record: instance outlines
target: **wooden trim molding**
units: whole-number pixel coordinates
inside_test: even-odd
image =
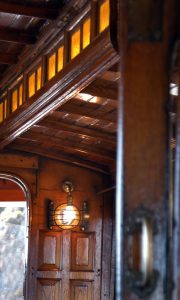
[[[17,112],[10,116],[8,120],[2,124],[0,132],[0,147],[1,149],[12,141],[18,136],[38,121],[47,115],[50,111],[59,107],[79,92],[94,80],[99,75],[116,63],[120,59],[116,51],[113,47],[110,38],[109,30],[106,30],[99,36],[78,56],[59,73],[42,87],[33,97],[22,105]]]

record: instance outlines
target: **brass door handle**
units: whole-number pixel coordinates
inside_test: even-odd
[[[154,240],[154,217],[152,213],[148,210],[143,208],[140,208],[133,212],[128,218],[126,226],[126,233],[130,236],[132,241],[134,236],[138,237],[138,250],[136,254],[138,257],[138,267],[134,267],[133,263],[133,257],[131,257],[131,264],[127,266],[127,270],[126,270],[128,282],[130,289],[134,292],[141,298],[145,298],[154,291],[157,282],[158,276],[158,272],[154,270],[153,248]],[[133,242],[131,242],[131,247],[133,247]],[[126,239],[129,240],[129,238]],[[134,259],[137,260],[137,258]]]
[[[153,272],[153,225],[151,220],[145,217],[143,217],[139,219],[140,222],[142,227],[141,232],[141,236],[140,263],[140,271],[142,275],[142,281],[140,282],[140,286],[146,286],[151,279]]]

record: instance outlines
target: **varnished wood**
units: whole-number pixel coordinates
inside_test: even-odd
[[[138,207],[144,206],[152,211],[157,223],[161,228],[162,224],[159,220],[164,217],[163,211],[165,195],[165,177],[166,129],[166,114],[164,108],[167,89],[167,76],[164,58],[162,53],[164,52],[162,44],[152,44],[134,43],[127,52],[125,82],[125,106],[124,133],[125,131],[124,144],[124,152],[125,174],[124,181],[126,182],[124,186],[125,200],[125,210],[127,215]],[[153,244],[154,254],[153,260],[154,266],[158,271],[161,278],[164,273],[164,266],[166,262],[165,245],[165,231],[157,234]],[[122,299],[126,299],[131,300],[135,297],[133,292],[127,285],[124,287],[125,293]],[[154,293],[149,296],[150,300],[159,299],[163,299],[164,295],[159,289],[155,289]],[[129,262],[129,258],[127,252],[129,248],[126,245],[125,256],[125,261]],[[139,97],[143,98],[143,101],[138,102]],[[164,283],[159,281],[159,284],[163,287]]]
[[[61,233],[57,232],[53,232],[44,230],[40,230],[39,233],[39,242],[38,263],[38,271],[49,270],[53,271],[53,270],[57,271],[61,270],[62,256],[62,237]]]
[[[9,118],[6,123],[1,126],[0,139],[0,148],[4,147],[19,135],[48,114],[50,110],[56,109],[70,99],[74,95],[90,83],[98,75],[118,61],[119,57],[113,47],[111,43],[108,31],[105,31],[86,49],[59,73],[40,90],[39,90],[35,96],[31,97],[31,101],[27,102],[19,111]]]
[[[74,271],[93,271],[94,267],[94,252],[95,246],[94,233],[75,233],[77,234],[72,233],[71,243],[71,269]]]
[[[77,106],[72,103],[68,103],[67,105],[61,108],[59,108],[59,112],[60,111],[77,115],[81,117],[85,117],[99,120],[104,121],[110,123],[108,122],[116,123],[117,119],[111,116],[112,115],[107,115],[105,114],[101,111],[96,110],[96,106],[97,107],[94,103],[89,104],[92,108],[84,106]],[[93,104],[95,107],[94,111],[93,109]],[[116,115],[115,108],[114,110],[114,111]],[[57,115],[57,112],[56,113]]]
[[[111,269],[116,261],[113,261],[113,256],[114,252],[113,245],[113,235],[114,227],[113,208],[115,200],[115,193],[111,191],[107,191],[104,195],[103,200],[103,208],[104,212],[103,225],[103,234],[102,255],[102,277],[101,296],[101,300],[110,300],[114,299],[114,291],[113,287],[111,290],[111,276],[113,276],[113,274],[111,274]],[[109,245],[108,248],[108,252],[107,249],[107,245]],[[107,184],[109,184],[107,179]]]
[[[58,13],[56,9],[49,8],[41,5],[40,7],[36,6],[28,5],[18,4],[11,2],[12,3],[8,2],[0,1],[0,12],[5,13],[21,15],[32,17],[47,19],[54,19],[56,18]]]
[[[85,93],[95,96],[101,97],[108,98],[112,99],[117,100],[118,92],[118,86],[116,82],[111,82],[107,80],[103,79],[99,79],[97,80],[96,80],[91,84],[85,88],[82,92]]]
[[[100,220],[102,213],[102,197],[97,196],[93,187],[95,183],[99,188],[102,184],[102,178],[95,173],[72,166],[67,167],[67,164],[54,162],[43,158],[40,163],[41,167],[39,174],[40,179],[39,190],[39,196],[34,213],[34,226],[36,229],[36,234],[43,238],[38,239],[34,239],[33,243],[36,253],[38,251],[40,259],[40,266],[45,252],[47,251],[49,255],[45,255],[47,262],[51,262],[49,266],[45,264],[41,270],[36,270],[36,261],[34,261],[35,273],[35,278],[37,282],[37,288],[35,292],[38,300],[40,300],[44,291],[49,300],[52,291],[55,291],[56,282],[61,289],[56,293],[64,299],[73,299],[78,300],[81,295],[87,296],[87,287],[92,299],[100,300],[100,282],[101,275],[100,271],[101,261],[101,230],[102,224]],[[64,180],[64,176],[69,177],[70,175],[72,181],[76,184],[76,188],[74,192],[74,205],[81,208],[81,203],[83,198],[88,195],[93,213],[90,224],[87,232],[83,232],[66,230],[61,232],[55,231],[48,232],[44,213],[46,210],[46,195],[55,200],[55,207],[64,202],[66,196],[59,185]],[[55,253],[62,252],[61,264],[57,263],[57,268],[53,269],[51,263],[54,263],[56,259]],[[46,237],[56,237],[56,243],[53,238],[51,247],[47,241],[45,250],[43,245]],[[61,236],[62,246],[60,251],[55,251],[59,237],[57,236]],[[76,259],[78,255],[77,250],[83,255],[78,258],[79,265]],[[93,241],[89,243],[77,239],[87,239]],[[86,244],[89,249],[84,251],[83,245]],[[77,267],[74,271],[73,261]],[[96,240],[96,247],[92,247]],[[88,255],[89,262],[86,260]]]
[[[0,156],[0,166],[2,167],[6,167],[10,166],[14,168],[19,168],[34,169],[38,169],[38,160],[36,156],[21,154],[17,154],[12,152],[8,153],[2,153],[1,151]]]
[[[39,128],[43,127],[48,128],[51,130],[56,130],[65,131],[73,133],[82,135],[88,137],[96,138],[103,141],[114,144],[115,142],[116,136],[114,135],[103,132],[97,131],[92,129],[84,128],[79,126],[73,125],[68,124],[62,121],[61,122],[53,121],[52,122],[51,118],[46,118],[46,119],[41,121],[38,125],[34,125],[35,128]]]
[[[38,35],[38,39],[33,47],[27,47],[22,51],[20,55],[19,54],[20,59],[17,66],[14,66],[7,69],[3,76],[0,76],[0,85],[1,89],[4,89],[5,85],[10,84],[15,81],[16,81],[17,77],[21,75],[22,71],[30,65],[34,64],[35,59],[42,53],[46,51],[49,44],[51,48],[57,45],[58,41],[62,36],[62,32],[63,32],[65,27],[71,23],[73,18],[77,17],[81,8],[85,5],[87,0],[78,0],[69,2],[69,0],[66,0],[62,3],[66,4],[66,8],[61,10],[61,12],[57,19],[48,25],[38,29],[38,25],[36,28],[36,31],[40,31]],[[33,31],[34,29],[33,25],[32,27]],[[27,25],[29,23],[26,21]],[[43,24],[40,22],[41,26]],[[25,19],[22,16],[21,18]]]
[[[1,27],[0,28],[0,40],[3,41],[18,43],[25,44],[33,44],[37,41],[36,40],[35,36],[29,34],[24,31],[23,31],[12,29]]]
[[[44,135],[40,133],[37,133],[30,131],[17,138],[19,139],[32,141],[36,141],[42,143],[44,143],[50,147],[54,146],[55,148],[59,149],[72,150],[72,152],[86,154],[87,156],[92,155],[99,158],[104,159],[108,161],[113,161],[115,157],[115,153],[108,151],[100,149],[98,150],[100,151],[94,151],[94,147],[89,146],[85,146],[81,143],[82,144],[77,143],[73,143],[67,140],[64,140],[60,138],[53,137],[49,135]]]
[[[90,158],[83,159],[79,157],[65,155],[58,151],[57,151],[50,149],[48,150],[43,147],[37,147],[34,145],[23,145],[20,143],[17,142],[12,145],[11,144],[11,149],[17,150],[21,151],[38,155],[42,157],[44,157],[49,158],[68,163],[85,168],[98,172],[105,174],[110,174],[109,168],[107,166],[99,164],[99,162],[93,162],[88,159]]]

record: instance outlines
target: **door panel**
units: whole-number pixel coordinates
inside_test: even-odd
[[[93,294],[92,292],[93,286],[92,282],[88,282],[84,281],[84,282],[76,280],[72,281],[71,282],[71,299],[74,300],[92,300]]]
[[[60,270],[61,259],[62,245],[62,237],[61,233],[47,231],[45,230],[40,230],[39,233],[39,265],[38,270],[42,270],[46,271],[51,270]]]
[[[95,248],[94,237],[95,233],[72,233],[71,238],[71,270],[76,271],[93,271],[94,267],[94,261],[95,257],[94,256]]]
[[[61,288],[61,281],[58,280],[42,279],[38,281],[38,299],[45,300],[59,300],[59,296]]]
[[[58,293],[60,299],[64,300],[73,299],[77,300],[81,299],[86,300],[100,299],[100,268],[97,270],[95,266],[95,256],[96,252],[95,239],[96,232],[77,232],[63,231],[61,232],[55,231],[39,230],[39,247],[38,270],[37,275],[38,283],[37,288],[38,286],[37,299],[39,300],[47,298],[44,297],[52,297],[46,299],[51,299],[55,300]],[[97,239],[97,243],[101,243],[101,239]],[[61,281],[61,288],[60,290],[59,283]]]

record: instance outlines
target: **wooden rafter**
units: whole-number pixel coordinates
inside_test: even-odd
[[[35,36],[31,35],[19,30],[9,29],[0,27],[0,40],[3,41],[19,43],[24,44],[33,44],[37,41],[36,40]]]
[[[91,95],[100,97],[105,98],[109,98],[115,100],[117,100],[118,90],[118,86],[117,82],[111,82],[107,80],[101,79],[97,79],[83,90],[82,93],[86,93]]]
[[[49,114],[49,112],[56,109],[61,106],[82,90],[96,78],[100,74],[109,68],[120,59],[111,42],[108,31],[105,31],[93,41],[90,48],[88,47],[68,65],[51,80],[44,85],[29,101],[3,123],[2,122],[0,133],[0,149],[11,142],[21,134]],[[116,122],[114,117],[110,116],[107,120],[109,122]],[[96,110],[93,116],[89,116],[97,119],[100,119]]]
[[[68,140],[66,140],[52,136],[39,133],[29,130],[29,131],[25,133],[20,137],[18,138],[19,140],[23,139],[29,141],[36,141],[40,143],[44,143],[45,145],[49,145],[49,148],[53,146],[59,149],[62,149],[72,151],[72,152],[84,155],[96,157],[98,159],[109,161],[109,162],[114,160],[115,158],[115,154],[109,151],[104,150],[102,149],[98,149],[98,151],[92,146],[87,146],[82,144],[74,143]]]
[[[92,170],[95,171],[106,174],[110,174],[109,169],[108,167],[100,164],[96,162],[97,163],[92,162],[87,159],[83,159],[79,157],[77,157],[73,155],[70,156],[62,154],[60,151],[55,151],[54,149],[50,149],[50,150],[40,147],[35,147],[35,145],[22,145],[17,141],[16,140],[10,147],[10,149],[26,152],[53,159],[73,164],[78,166],[87,168]]]
[[[21,15],[23,15],[31,17],[46,19],[54,19],[56,18],[58,14],[58,10],[52,8],[46,7],[42,5],[40,7],[31,5],[18,4],[14,3],[11,2],[11,3],[4,1],[0,1],[0,12],[5,13]]]
[[[77,115],[80,117],[86,117],[103,121],[110,123],[108,122],[116,123],[116,118],[112,118],[111,116],[107,114],[108,115],[102,114],[104,113],[100,110],[99,112],[97,109],[93,110],[90,110],[89,107],[83,106],[78,106],[74,104],[70,103],[69,103],[65,106],[63,106],[58,109],[59,110],[54,113],[55,114],[57,115],[58,111],[66,113],[70,113],[76,115]]]
[[[17,63],[17,59],[16,55],[7,53],[1,53],[0,51],[0,63],[5,64],[12,65],[10,64],[15,64]]]
[[[62,121],[61,122],[53,121],[47,118],[46,119],[41,121],[38,125],[34,125],[34,127],[40,127],[47,128],[51,130],[59,130],[63,131],[77,134],[82,135],[88,137],[95,138],[102,141],[112,144],[116,145],[116,135],[102,132],[92,129],[85,128],[80,126],[68,124]]]

